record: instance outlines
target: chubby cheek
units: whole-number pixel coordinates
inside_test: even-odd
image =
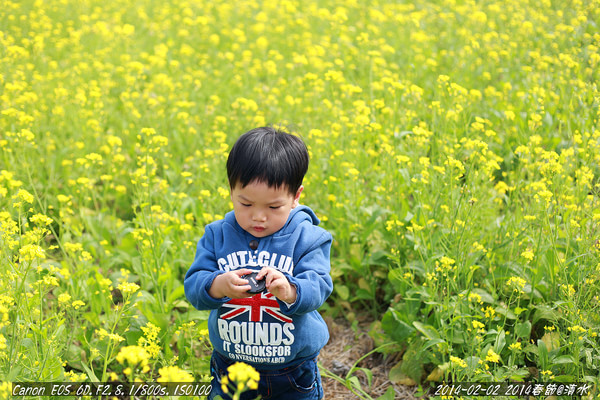
[[[287,215],[280,215],[275,218],[273,222],[274,222],[274,224],[278,229],[282,228],[287,220],[289,214]]]
[[[239,225],[243,227],[247,227],[249,224],[249,218],[248,213],[243,211],[244,210],[235,210],[235,216],[237,221]]]

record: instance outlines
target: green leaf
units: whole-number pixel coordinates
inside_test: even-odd
[[[347,380],[350,385],[355,388],[359,388],[360,389],[361,387],[359,379],[355,376],[352,376]]]
[[[527,308],[516,307],[514,311],[517,316],[521,314],[523,312],[527,310]]]
[[[481,298],[483,302],[493,304],[495,301],[491,294],[485,290],[480,288],[476,288],[470,291],[473,293],[478,294]]]
[[[90,382],[99,382],[102,380],[98,379],[93,370],[92,370],[84,363],[80,364],[88,376]]]
[[[539,305],[535,307],[536,309],[533,316],[532,323],[535,324],[540,320],[555,321],[559,320],[559,315],[556,311],[549,307],[545,305]]]
[[[424,368],[423,366],[426,361],[422,353],[418,350],[421,345],[420,340],[416,340],[410,345],[406,351],[403,356],[401,367],[401,371],[416,382],[421,381],[422,376],[424,372]]]
[[[425,325],[417,321],[413,321],[413,326],[426,337],[431,340],[438,339],[440,339],[440,335],[434,327],[430,325]]]
[[[361,370],[366,376],[367,378],[367,383],[369,387],[372,385],[373,376],[373,372],[369,369],[367,368],[358,367],[353,369],[355,371]]]
[[[446,343],[446,341],[442,339],[439,338],[437,339],[428,340],[422,348],[421,351],[424,351],[429,348],[435,345]]]
[[[529,338],[531,331],[532,326],[531,322],[527,321],[526,321],[522,323],[518,323],[515,327],[515,335],[519,338]]]
[[[385,332],[395,341],[401,343],[403,342],[415,332],[414,328],[402,320],[400,318],[399,314],[394,310],[392,309],[385,313],[382,322],[382,326]]]
[[[551,363],[554,364],[574,364],[577,362],[576,361],[573,356],[569,355],[562,355],[564,356],[559,356],[552,359],[551,358]]]
[[[183,285],[180,285],[171,292],[167,297],[167,303],[171,304],[172,303],[176,300],[185,295],[185,289]]]
[[[502,329],[496,338],[494,345],[494,350],[497,354],[501,354],[502,351],[505,346],[506,342],[505,337],[505,333]]]
[[[386,391],[383,395],[377,398],[377,400],[394,400],[395,396],[394,386],[389,386]]]
[[[530,376],[530,371],[525,368],[523,368],[516,371],[511,374],[510,379],[516,381],[520,382]]]
[[[347,286],[343,285],[334,285],[336,292],[340,297],[343,300],[348,300],[349,296],[349,290]]]
[[[396,383],[401,379],[405,378],[405,376],[401,371],[401,366],[402,362],[398,362],[395,366],[390,369],[389,374],[389,380]]]
[[[501,315],[506,316],[506,318],[511,319],[513,320],[517,318],[517,317],[511,310],[506,308],[507,307],[499,306],[495,308],[495,310],[496,312]]]
[[[397,268],[389,271],[388,275],[388,279],[391,284],[396,292],[400,292],[403,289],[404,285],[402,277],[403,272],[401,268]]]
[[[6,381],[9,382],[16,381],[22,370],[22,366],[20,366],[17,364],[18,365],[13,365],[11,371],[10,369],[10,373],[6,376]]]
[[[591,349],[585,349],[584,352],[586,360],[586,365],[589,369],[592,365],[593,361]]]
[[[553,379],[554,382],[565,383],[570,383],[577,382],[578,380],[578,378],[572,375],[557,375],[559,376],[555,376]]]
[[[374,296],[368,291],[360,288],[355,290],[356,295],[350,300],[352,301],[361,300],[372,300]]]
[[[548,360],[548,351],[546,345],[543,340],[539,339],[538,338],[537,344],[538,354],[540,361],[540,366],[543,370],[547,368]]]
[[[172,274],[171,270],[170,269],[166,269],[158,278],[158,284],[159,286],[163,284],[169,280],[171,278]]]

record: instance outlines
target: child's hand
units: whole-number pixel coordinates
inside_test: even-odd
[[[209,291],[209,295],[216,299],[226,297],[235,299],[238,298],[244,298],[252,296],[246,292],[251,289],[251,287],[246,279],[242,279],[241,276],[252,272],[252,270],[246,269],[238,269],[240,270],[231,271],[218,275],[214,280]]]
[[[256,277],[256,280],[260,280],[264,277],[266,283],[266,287],[268,291],[284,302],[291,304],[296,301],[297,294],[296,287],[290,283],[282,272],[270,267],[263,267]]]

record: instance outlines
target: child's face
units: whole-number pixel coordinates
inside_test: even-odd
[[[286,222],[291,210],[297,206],[303,187],[299,188],[295,195],[291,194],[286,187],[274,188],[262,182],[252,182],[243,188],[238,183],[231,191],[231,199],[233,203],[235,217],[239,225],[246,231],[256,237],[266,237],[276,232],[282,228]]]

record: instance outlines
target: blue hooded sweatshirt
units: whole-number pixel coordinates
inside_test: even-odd
[[[195,258],[185,277],[184,286],[187,299],[199,310],[211,310],[208,326],[210,339],[215,350],[221,355],[234,361],[241,361],[263,370],[280,369],[316,356],[329,339],[328,327],[317,310],[331,294],[333,287],[330,271],[330,250],[332,238],[328,232],[318,226],[319,220],[311,209],[303,205],[292,209],[284,226],[273,234],[259,239],[245,231],[237,222],[233,211],[226,214],[225,218],[207,225],[203,237],[199,240]],[[216,299],[210,296],[208,292],[216,276],[231,270],[242,268],[260,270],[264,265],[280,270],[297,289],[297,300],[291,305],[278,299],[267,291],[242,299],[232,299],[227,297]]]

